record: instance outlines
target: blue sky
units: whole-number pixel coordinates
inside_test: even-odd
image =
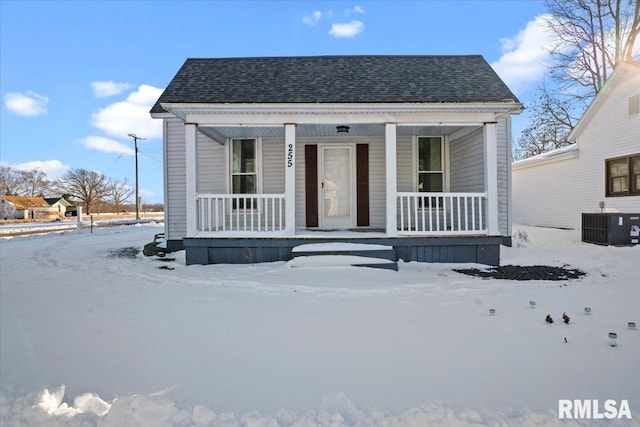
[[[187,57],[281,56],[371,54],[482,54],[526,105],[543,79],[543,64],[547,58],[542,48],[550,41],[539,20],[545,12],[543,0],[463,1],[362,1],[358,2],[326,1],[228,1],[32,1],[0,0],[0,163],[17,168],[40,168],[52,179],[72,167],[99,171],[110,177],[135,182],[133,144],[127,134],[133,132],[148,139],[139,142],[140,186],[145,203],[163,202],[161,121],[150,119],[148,110]],[[514,120],[514,140],[526,123],[524,115]]]

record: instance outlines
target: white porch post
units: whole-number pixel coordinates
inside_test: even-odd
[[[485,186],[487,197],[487,226],[488,234],[494,236],[499,235],[498,210],[498,190],[497,167],[497,138],[496,123],[485,123],[483,130],[484,136]]]
[[[185,123],[185,151],[186,191],[186,197],[185,201],[186,207],[186,231],[187,237],[194,237],[197,233],[197,189],[196,185],[197,177],[197,125],[192,123]]]
[[[295,152],[296,148],[296,124],[285,124],[285,192],[284,196],[285,200],[285,233],[292,236],[295,235],[295,180],[296,158]]]
[[[385,168],[386,190],[386,235],[393,236],[397,235],[397,175],[396,152],[396,123],[386,123],[385,128]]]

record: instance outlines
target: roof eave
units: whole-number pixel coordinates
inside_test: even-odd
[[[516,161],[512,163],[512,170],[517,170],[548,163],[552,163],[578,157],[579,154],[577,144],[572,144],[571,146],[565,147],[520,160]]]
[[[150,116],[155,119],[173,118],[176,117],[175,115],[170,113],[170,112],[165,111],[159,112],[152,112],[154,111],[150,112]]]
[[[622,77],[624,74],[638,70],[638,66],[624,62],[619,64],[610,77],[605,83],[595,97],[591,102],[576,125],[569,134],[567,138],[568,141],[575,142],[584,129],[591,120],[593,115],[597,112],[601,105],[606,99],[613,88]]]
[[[277,113],[368,113],[379,113],[383,112],[404,113],[462,112],[466,111],[481,112],[488,112],[500,114],[519,114],[524,110],[521,103],[510,100],[506,102],[459,102],[451,103],[447,102],[429,103],[291,103],[238,104],[217,103],[159,103],[165,111],[164,113],[151,113],[152,117],[156,118],[179,117],[184,119],[187,114],[213,114],[236,113],[250,114]]]

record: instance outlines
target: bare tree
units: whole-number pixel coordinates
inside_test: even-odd
[[[62,194],[68,195],[84,204],[86,213],[89,214],[92,206],[96,203],[104,198],[107,194],[107,178],[101,173],[90,171],[80,168],[70,169],[61,179],[56,181],[56,186]]]
[[[134,193],[134,189],[130,186],[125,177],[125,179],[121,181],[117,180],[110,180],[107,185],[107,197],[114,205],[115,210],[117,214],[119,214],[123,203],[127,202]]]
[[[21,194],[28,197],[43,196],[50,186],[50,182],[45,173],[38,169],[34,169],[29,171],[19,171],[21,178]]]
[[[578,119],[574,113],[577,109],[575,103],[579,101],[571,97],[564,97],[550,92],[545,88],[538,89],[536,100],[530,108],[529,126],[523,130],[514,153],[515,159],[525,158],[568,145],[567,137],[576,124]]]
[[[545,0],[550,17],[546,19],[547,28],[555,35],[555,41],[549,52],[553,61],[549,68],[551,82],[555,83],[553,92],[543,89],[539,91],[537,99],[528,107],[531,112],[528,125],[523,131],[514,150],[514,158],[529,157],[568,144],[566,138],[591,99],[596,95],[616,67],[623,61],[630,61],[637,52],[636,42],[640,33],[640,0]]]
[[[20,173],[21,172],[17,170],[8,166],[0,166],[0,195],[18,195],[20,191],[22,178]]]
[[[546,21],[547,27],[556,37],[556,41],[550,50],[554,62],[550,69],[552,78],[561,83],[563,89],[571,89],[575,95],[588,99],[597,94],[604,83],[619,63],[632,60],[637,38],[640,33],[640,2],[636,0],[545,0],[550,17]]]

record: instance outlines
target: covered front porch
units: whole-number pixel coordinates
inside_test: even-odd
[[[442,247],[444,252],[475,254],[466,256],[450,255],[445,259],[476,260],[478,248],[501,243],[499,211],[499,134],[506,135],[506,122],[495,113],[501,109],[507,114],[511,106],[486,105],[476,106],[386,106],[383,112],[378,105],[269,106],[224,106],[167,104],[162,107],[180,119],[167,134],[183,132],[186,191],[184,195],[186,228],[182,241],[191,254],[189,263],[227,262],[219,259],[254,262],[288,258],[294,246],[310,239],[321,241],[383,241],[394,246],[399,258],[422,260],[441,259],[440,255],[427,255],[436,247]],[[419,247],[420,256],[410,256],[411,247]],[[452,249],[456,243],[463,243],[464,249]],[[230,255],[238,244],[245,248]],[[338,237],[336,232],[353,234]]]
[[[297,119],[298,123],[260,123],[261,115],[243,117],[244,121],[257,121],[233,125],[211,123],[208,114],[185,114],[186,196],[186,237],[294,237],[305,230],[357,229],[366,232],[368,228],[383,229],[385,236],[454,236],[458,235],[491,236],[500,235],[498,220],[498,183],[497,122],[494,113],[448,114],[448,120],[441,114],[433,114],[434,121],[406,122],[412,114],[401,123],[377,123],[375,117],[356,117],[351,114],[317,117],[294,117],[287,115],[280,120]],[[249,146],[249,155],[244,154],[243,144]],[[207,156],[216,158],[207,164]],[[219,183],[207,186],[207,180]]]

